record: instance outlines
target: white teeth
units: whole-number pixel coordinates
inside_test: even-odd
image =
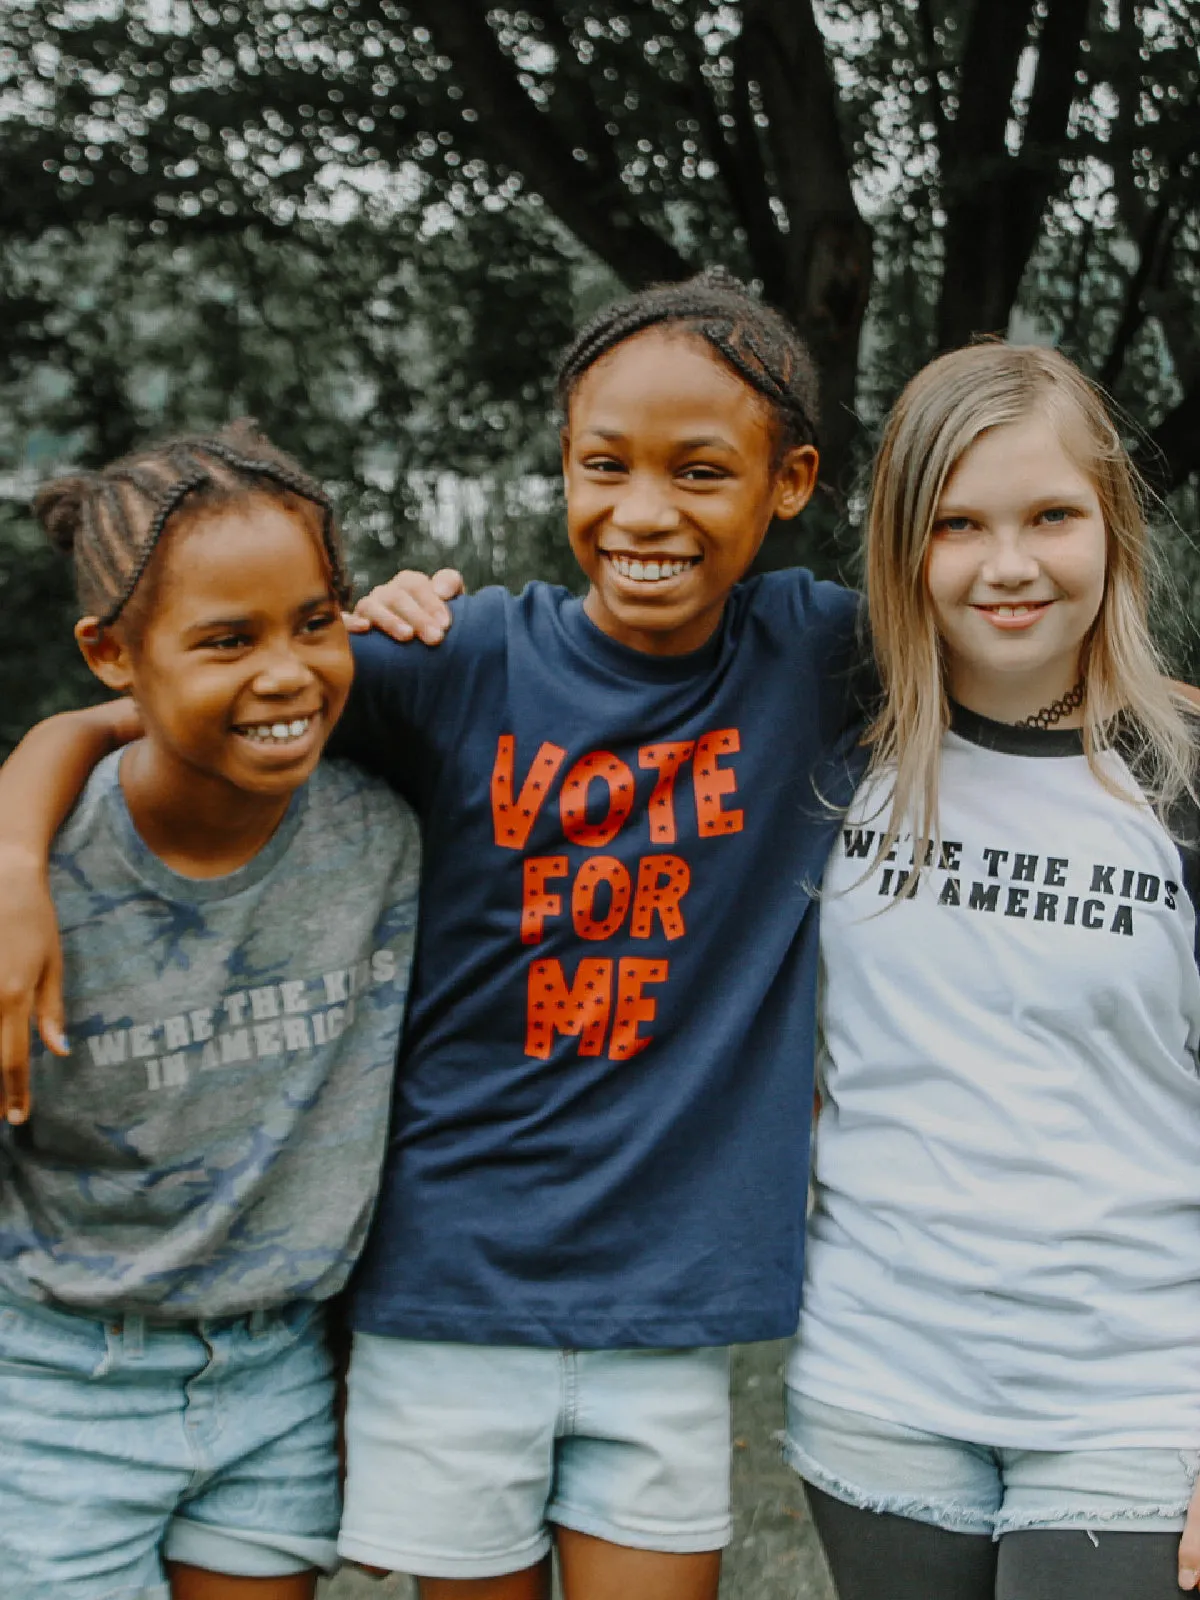
[[[269,743],[281,743],[300,738],[308,731],[312,721],[311,717],[293,719],[289,722],[279,722],[271,724],[254,724],[240,726],[237,731],[246,737],[256,742]]]
[[[610,558],[619,575],[634,581],[652,583],[674,578],[684,572],[692,565],[691,561],[682,559],[642,560],[615,553]]]

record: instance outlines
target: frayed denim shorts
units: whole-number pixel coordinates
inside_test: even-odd
[[[264,1578],[335,1566],[339,1495],[332,1371],[320,1307],[307,1302],[221,1321],[150,1325],[138,1317],[103,1320],[5,1296],[0,1298],[0,1593],[4,1600],[168,1600],[164,1560],[228,1574]]]
[[[785,1458],[805,1480],[838,1500],[863,1509],[902,1516],[950,1531],[1001,1536],[1018,1531],[1080,1528],[1101,1531],[1177,1532],[1183,1529],[1186,1510],[1200,1464],[1200,1450],[1167,1448],[1072,1449],[1056,1451],[998,1448],[958,1441],[827,1404],[788,1388]]]
[[[682,1554],[716,1550],[730,1539],[729,1355],[726,1348],[582,1350],[424,1342],[356,1333],[348,1379],[346,1501],[340,1545],[343,1556],[359,1563],[436,1579],[490,1578],[534,1566],[551,1548],[550,1524],[635,1548]]]

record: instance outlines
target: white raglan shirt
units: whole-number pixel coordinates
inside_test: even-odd
[[[955,1438],[1001,1447],[1047,1449],[1200,1445],[1200,976],[1197,972],[1196,814],[1181,817],[1180,845],[1142,801],[1128,766],[1110,753],[1106,770],[1132,801],[1112,795],[1089,770],[1078,732],[1012,729],[959,711],[945,742],[940,783],[940,851],[913,899],[894,898],[913,855],[908,839],[877,865],[871,863],[888,814],[886,789],[860,789],[826,873],[822,911],[821,1090],[803,1313],[787,1383],[818,1400]]]

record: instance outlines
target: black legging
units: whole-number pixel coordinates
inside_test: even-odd
[[[831,1570],[839,1600],[1071,1600],[1181,1600],[1177,1582],[1178,1534],[1069,1530],[1014,1532],[995,1542],[988,1536],[951,1532],[901,1516],[853,1508],[806,1483],[812,1515]]]

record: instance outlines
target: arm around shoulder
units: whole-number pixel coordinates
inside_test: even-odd
[[[27,734],[0,771],[0,1115],[17,1124],[29,1116],[30,1027],[35,1022],[46,1046],[57,1054],[67,1054],[62,993],[62,962],[57,923],[49,886],[48,859],[54,836],[73,807],[94,766],[109,752],[137,736],[141,727],[131,702],[119,701],[46,719]]]
[[[0,770],[0,854],[8,858],[23,851],[44,864],[53,838],[73,808],[94,767],[106,755],[140,735],[141,726],[136,709],[130,700],[119,700],[50,717],[29,730]]]

